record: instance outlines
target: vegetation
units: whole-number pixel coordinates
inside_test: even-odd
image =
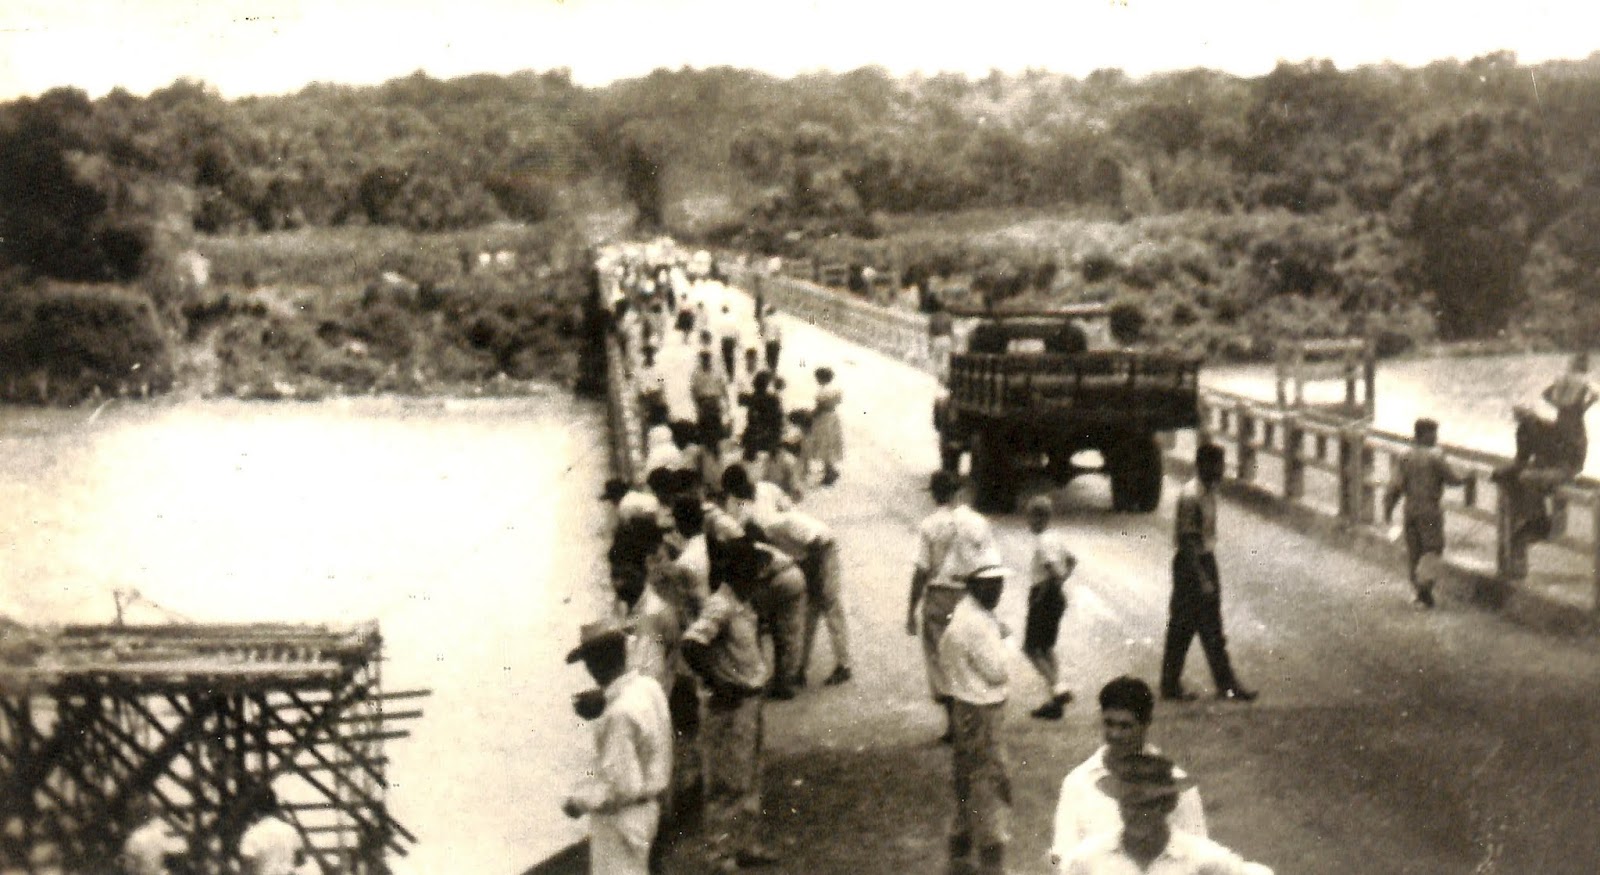
[[[206,303],[184,254],[196,246],[210,254],[222,287],[277,283],[364,287],[385,269],[437,285],[466,275],[460,234],[511,235],[510,226],[569,227],[593,209],[628,203],[642,226],[789,256],[813,255],[896,269],[902,282],[965,288],[993,297],[1100,297],[1140,308],[1144,333],[1217,354],[1257,355],[1281,333],[1384,331],[1389,349],[1431,339],[1508,337],[1550,344],[1593,345],[1600,318],[1600,252],[1591,239],[1600,178],[1585,147],[1600,131],[1600,58],[1526,66],[1502,53],[1411,69],[1383,66],[1341,71],[1324,61],[1284,65],[1254,80],[1199,69],[1136,79],[1105,69],[1081,79],[1045,73],[893,78],[876,68],[782,79],[730,68],[665,70],[596,90],[576,87],[564,71],[437,80],[420,73],[369,89],[315,84],[294,95],[225,101],[202,83],[182,80],[142,98],[118,90],[96,100],[66,88],[0,105],[0,296],[15,297],[44,279],[125,285],[149,297],[161,322],[181,337],[186,313]],[[365,228],[426,235],[348,260],[316,242],[331,227],[359,238]],[[518,255],[563,271],[568,231]],[[273,252],[299,246],[322,252],[321,261]],[[311,275],[277,276],[289,260]],[[486,318],[479,336],[503,335]]]

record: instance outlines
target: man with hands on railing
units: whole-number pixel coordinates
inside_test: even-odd
[[[1433,590],[1442,561],[1444,545],[1444,518],[1441,503],[1444,486],[1463,486],[1468,480],[1453,468],[1437,446],[1438,422],[1430,418],[1419,418],[1414,425],[1414,448],[1392,461],[1391,479],[1384,496],[1384,517],[1386,525],[1391,521],[1396,505],[1404,498],[1403,534],[1407,550],[1410,580],[1415,592],[1415,605],[1425,611],[1435,605]]]

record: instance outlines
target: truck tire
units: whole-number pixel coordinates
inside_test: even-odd
[[[1014,509],[1016,487],[1014,471],[1009,449],[1005,443],[988,434],[976,433],[970,439],[971,465],[971,478],[973,485],[973,504],[975,509],[984,513],[1008,513]]]
[[[941,470],[950,473],[959,473],[960,462],[963,451],[960,446],[947,443],[941,440],[939,449]]]
[[[1112,497],[1112,509],[1116,512],[1149,513],[1155,511],[1159,505],[1163,483],[1161,450],[1152,437],[1141,435],[1130,439],[1113,450],[1106,452],[1107,469],[1110,476]]]
[[[1141,438],[1134,446],[1129,488],[1130,510],[1137,513],[1152,513],[1158,508],[1163,488],[1163,458],[1161,449],[1152,435]]]

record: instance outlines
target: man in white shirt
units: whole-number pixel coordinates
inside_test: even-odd
[[[948,743],[952,738],[948,685],[938,655],[939,642],[957,605],[965,595],[964,579],[998,553],[988,521],[975,511],[957,501],[962,485],[959,475],[940,470],[932,475],[929,489],[938,508],[918,525],[918,551],[914,562],[905,632],[917,636],[920,605],[921,639],[931,695],[946,711],[946,730],[941,740]]]
[[[668,788],[672,764],[672,730],[665,693],[654,679],[626,668],[626,632],[610,621],[585,625],[580,632],[580,644],[566,656],[569,664],[580,660],[603,691],[604,707],[595,721],[595,767],[564,801],[562,811],[574,819],[589,814],[591,871],[595,875],[648,875],[650,850],[658,828],[662,795]]]
[[[977,849],[977,875],[1004,875],[1004,851],[1010,837],[1011,786],[1001,733],[1008,690],[1007,649],[1003,641],[1008,633],[994,614],[1004,587],[1006,570],[996,564],[977,569],[966,579],[966,595],[957,605],[939,642],[939,657],[952,701],[953,765],[956,814],[949,838],[949,856],[953,868],[961,865]]]
[[[1178,775],[1171,761],[1161,756],[1140,754],[1123,761],[1118,771],[1098,779],[1099,790],[1117,801],[1120,823],[1117,830],[1092,836],[1072,851],[1062,870],[1067,875],[1272,875],[1270,868],[1243,860],[1238,854],[1206,838],[1186,833],[1173,827],[1168,820],[1183,793],[1193,782]]]
[[[825,619],[834,650],[836,667],[823,683],[830,686],[848,682],[853,675],[845,616],[840,596],[841,582],[841,564],[836,537],[831,528],[813,516],[792,509],[761,525],[761,533],[769,542],[797,561],[805,577],[807,589],[805,628],[799,665],[800,669],[794,680],[796,686],[805,686],[804,669],[809,664],[819,622]]]
[[[656,347],[647,343],[643,348],[641,365],[635,376],[641,416],[646,429],[666,423],[669,415],[666,371],[656,359]]]
[[[1156,754],[1157,750],[1146,741],[1153,717],[1154,695],[1148,684],[1136,678],[1124,676],[1110,681],[1101,690],[1099,696],[1104,744],[1087,760],[1067,774],[1062,783],[1055,819],[1051,853],[1052,866],[1059,866],[1086,837],[1118,830],[1121,822],[1116,800],[1102,792],[1097,783],[1122,763],[1135,756]],[[1198,788],[1188,788],[1179,794],[1171,820],[1175,829],[1201,837],[1208,835]],[[1176,777],[1184,777],[1182,770],[1175,770]]]

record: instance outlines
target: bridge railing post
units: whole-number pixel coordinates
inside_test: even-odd
[[[1237,441],[1237,476],[1240,481],[1249,483],[1255,480],[1257,469],[1257,452],[1255,444],[1256,432],[1256,420],[1248,404],[1241,401],[1237,407],[1238,432]]]
[[[1303,498],[1305,475],[1304,442],[1304,432],[1298,416],[1289,416],[1284,419],[1284,443],[1283,447],[1284,471],[1283,493],[1285,498],[1291,501],[1297,501]]]

